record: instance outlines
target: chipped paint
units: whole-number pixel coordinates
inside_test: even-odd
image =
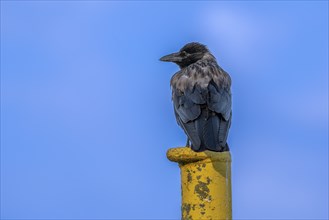
[[[203,200],[207,198],[209,194],[209,190],[208,185],[210,185],[201,181],[198,181],[198,184],[195,185],[194,191],[201,200]]]
[[[197,153],[185,147],[181,148],[177,148],[169,149],[167,153],[168,159],[175,162],[178,162],[181,171],[182,211],[182,220],[211,219],[232,219],[231,198],[231,158],[229,152],[214,152],[208,151]]]
[[[192,180],[192,176],[191,172],[188,172],[187,177],[187,181],[190,183]]]

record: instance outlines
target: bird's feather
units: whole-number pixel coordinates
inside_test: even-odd
[[[192,142],[192,148],[196,151],[198,151],[201,145],[201,141],[196,129],[193,121],[188,122],[186,123],[182,122],[182,121],[178,115],[176,111],[175,110],[175,115],[178,123],[183,129],[186,134],[191,142]]]

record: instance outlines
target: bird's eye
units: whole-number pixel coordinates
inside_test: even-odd
[[[181,56],[185,56],[183,57],[187,56],[187,52],[185,51],[181,51],[180,55],[181,53]]]

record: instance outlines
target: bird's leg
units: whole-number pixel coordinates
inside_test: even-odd
[[[190,147],[190,142],[188,136],[187,138],[186,147]]]

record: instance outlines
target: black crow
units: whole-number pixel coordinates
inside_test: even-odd
[[[180,71],[174,74],[171,79],[172,97],[176,119],[178,123],[183,129],[187,136],[187,147],[191,141],[191,149],[197,152],[208,150],[220,152],[225,151],[229,151],[227,140],[228,133],[231,123],[232,114],[231,105],[231,78],[217,63],[215,58],[210,52],[204,44],[193,42],[185,45],[179,52],[170,54],[163,57],[159,60],[169,62],[174,62],[180,67]]]

